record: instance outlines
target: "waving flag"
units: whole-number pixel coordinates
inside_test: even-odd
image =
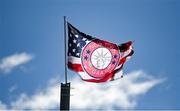
[[[83,80],[90,82],[104,82],[113,80],[122,77],[122,75],[117,74],[117,72],[122,71],[123,64],[125,63],[127,59],[131,57],[133,55],[132,42],[130,41],[126,43],[119,45],[106,41],[98,39],[89,35],[84,34],[86,33],[81,32],[69,23],[67,23],[68,27],[68,68],[78,73]]]

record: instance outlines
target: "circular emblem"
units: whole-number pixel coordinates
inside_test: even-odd
[[[85,71],[91,76],[95,78],[101,78],[112,72],[115,68],[119,61],[120,55],[119,56],[119,51],[117,45],[109,42],[96,39],[86,45],[82,52],[81,57],[82,65]]]
[[[91,56],[91,62],[94,67],[98,69],[104,69],[110,64],[112,57],[111,52],[106,48],[97,48],[99,49],[95,49]]]

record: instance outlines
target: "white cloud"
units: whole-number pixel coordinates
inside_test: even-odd
[[[7,106],[0,101],[0,110],[6,110],[7,108]]]
[[[5,72],[9,72],[13,69],[17,67],[30,61],[31,59],[32,61],[33,56],[30,54],[28,54],[24,52],[25,53],[17,53],[6,57],[1,60],[0,65],[0,70],[4,71]]]
[[[71,108],[78,109],[113,109],[114,107],[119,108],[126,109],[131,108],[129,109],[136,107],[138,102],[137,99],[141,95],[146,93],[152,88],[158,84],[164,81],[164,79],[157,79],[150,76],[145,73],[146,72],[140,71],[134,71],[124,76],[124,77],[125,78],[114,81],[106,83],[99,84],[91,83],[79,82],[79,80],[75,78],[72,82],[72,84],[75,89],[71,91],[74,96],[71,97]]]
[[[136,107],[138,103],[138,99],[137,98],[144,94],[145,94],[152,88],[160,83],[161,83],[165,80],[163,79],[158,79],[148,75],[142,71],[134,71],[124,76],[124,77],[125,78],[114,81],[105,83],[92,83],[84,82],[77,76],[71,80],[70,79],[71,83],[73,89],[71,89],[71,101],[71,109],[112,109],[115,107],[121,109],[135,108]],[[58,82],[59,79],[56,77],[55,79],[51,79],[49,83],[45,89],[44,90],[40,90],[33,95],[29,96],[25,93],[20,94],[20,95],[17,100],[11,101],[10,103],[10,107],[8,108],[6,107],[7,105],[0,103],[0,108],[9,109],[23,110],[24,109],[34,109],[41,110],[59,108],[60,101],[60,85]]]
[[[26,109],[34,109],[38,110],[49,109],[53,109],[58,107],[59,109],[58,105],[59,107],[60,95],[60,87],[58,81],[59,80],[57,76],[56,78],[51,79],[49,82],[48,86],[45,88],[47,89],[41,90],[37,92],[34,95],[30,96],[26,95],[28,94],[23,93],[20,95],[16,101],[11,102],[11,105],[12,109],[21,109],[19,110]]]

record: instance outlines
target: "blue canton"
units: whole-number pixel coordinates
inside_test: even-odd
[[[79,57],[80,59],[80,55],[82,51],[82,48],[89,42],[87,41],[91,41],[93,39],[92,37],[81,32],[74,27],[69,23],[68,24],[68,56],[72,56]]]

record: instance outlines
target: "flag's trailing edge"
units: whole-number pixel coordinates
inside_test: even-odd
[[[123,65],[126,61],[128,59],[132,56],[134,52],[133,49],[132,45],[132,41],[118,45],[115,44],[107,41],[101,40],[81,32],[69,23],[67,21],[68,29],[68,68],[78,73],[83,80],[90,82],[97,82],[95,83],[110,81],[122,77],[122,74],[116,72],[122,71]]]

